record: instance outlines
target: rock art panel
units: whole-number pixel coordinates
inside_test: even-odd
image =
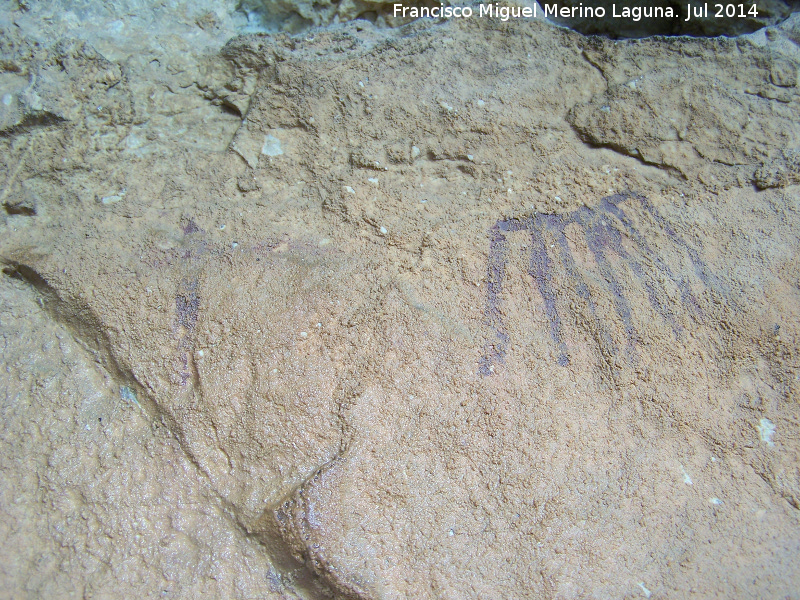
[[[759,193],[750,185],[760,164],[789,158],[799,121],[789,68],[777,65],[776,51],[746,41],[657,39],[615,44],[538,23],[495,23],[487,20],[410,26],[398,37],[353,24],[303,37],[247,35],[224,48],[231,94],[193,80],[177,94],[158,88],[201,131],[210,120],[231,123],[227,137],[181,146],[162,120],[138,123],[142,146],[90,151],[84,116],[0,140],[18,168],[7,169],[0,251],[6,275],[22,278],[106,370],[127,401],[137,400],[153,423],[166,425],[236,527],[260,543],[275,567],[266,576],[285,597],[436,598],[634,596],[644,588],[663,595],[786,596],[796,588],[797,414],[798,210],[790,178]],[[719,77],[718,110],[694,113],[693,85],[708,91]],[[673,166],[652,154],[681,131],[689,148]],[[750,100],[758,123],[747,124],[733,105]],[[133,81],[129,89],[139,107],[154,91]],[[660,97],[690,99],[661,115]],[[120,115],[117,140],[129,139],[128,122]]]
[[[689,247],[645,198],[621,194],[604,198],[593,208],[583,207],[572,213],[561,215],[535,214],[529,217],[512,218],[498,221],[491,229],[490,238],[486,312],[492,335],[481,363],[480,371],[484,376],[493,373],[496,366],[503,363],[510,341],[502,317],[502,292],[508,250],[506,235],[520,231],[527,232],[531,237],[529,271],[544,302],[552,342],[558,349],[557,363],[561,366],[569,365],[569,350],[563,339],[561,320],[556,303],[557,296],[552,279],[557,276],[552,264],[555,260],[563,265],[559,271],[570,279],[575,293],[586,303],[593,319],[599,323],[615,320],[621,321],[625,334],[623,343],[610,342],[610,353],[615,356],[623,351],[628,362],[636,362],[638,333],[632,321],[630,302],[624,290],[629,286],[619,280],[626,275],[615,273],[608,256],[614,253],[644,289],[651,307],[672,330],[677,340],[681,338],[685,327],[677,319],[671,296],[680,295],[681,312],[688,312],[697,320],[702,319],[702,311],[687,278],[677,276],[663,258],[651,248],[645,237],[625,214],[623,203],[629,199],[642,207],[678,248],[685,252],[697,278],[705,286],[711,286],[713,277],[695,249]],[[607,294],[611,296],[616,315],[612,317],[600,314],[588,285],[581,276],[566,235],[567,228],[575,223],[585,236],[584,244],[590,251],[599,274],[595,279],[604,282]],[[611,339],[608,331],[601,331],[602,339]],[[654,266],[654,271],[648,273],[645,264]],[[625,248],[632,244],[632,253]]]

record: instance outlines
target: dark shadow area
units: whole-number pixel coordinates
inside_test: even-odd
[[[35,206],[29,205],[22,203],[5,203],[3,206],[7,214],[12,215],[33,216],[37,215]]]
[[[750,33],[785,20],[793,11],[800,10],[800,0],[747,0],[743,2],[710,2],[667,0],[657,0],[653,2],[637,2],[629,0],[562,0],[558,3],[541,0],[540,6],[548,19],[586,35],[603,35],[613,38],[640,38],[657,35],[673,36],[684,35],[701,37],[734,36]]]

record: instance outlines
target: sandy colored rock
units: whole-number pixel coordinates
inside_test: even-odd
[[[2,575],[5,597],[122,597],[159,595],[278,598],[278,578],[259,546],[232,526],[227,508],[163,424],[145,417],[131,392],[122,397],[118,382],[100,368],[67,328],[58,325],[39,303],[35,291],[18,279],[3,277],[0,309],[4,374],[0,388],[3,398],[0,450],[4,458],[0,534],[5,548]]]
[[[792,85],[785,94],[774,84],[762,80],[765,69],[789,73],[799,65],[784,58],[775,58],[768,49],[741,51],[739,44],[750,44],[746,41],[720,40],[714,43],[716,57],[712,64],[736,73],[736,80],[724,84],[713,71],[704,69],[708,63],[688,49],[686,43],[674,39],[650,42],[648,50],[636,50],[637,55],[659,52],[666,66],[632,77],[631,62],[614,50],[612,62],[605,59],[611,42],[598,39],[586,53],[587,58],[602,71],[609,82],[608,89],[587,103],[575,105],[570,115],[570,121],[585,140],[592,144],[609,146],[619,151],[639,158],[647,163],[675,169],[688,178],[707,163],[735,166],[756,165],[779,156],[784,148],[794,148],[798,142],[794,130],[782,128],[783,119],[773,119],[774,112],[784,112],[786,120],[790,120],[797,91]],[[689,69],[699,80],[688,84]],[[613,64],[621,64],[622,69],[615,69]]]
[[[760,189],[764,189],[792,185],[797,185],[800,181],[800,152],[795,150],[785,152],[779,157],[762,165],[755,173],[755,183]]]
[[[800,464],[797,419],[800,271],[796,187],[788,176],[766,191],[754,190],[768,161],[788,160],[800,134],[790,25],[772,38],[600,41],[542,23],[471,20],[409,26],[394,32],[353,23],[301,37],[245,35],[174,70],[135,58],[111,60],[75,44],[58,56],[77,56],[63,98],[75,97],[84,81],[97,82],[71,118],[14,129],[4,138],[3,205],[22,207],[35,192],[35,214],[6,209],[0,252],[11,291],[42,303],[32,326],[60,328],[105,372],[105,388],[144,425],[175,435],[175,445],[148,442],[161,459],[183,453],[188,497],[216,508],[215,530],[266,574],[260,583],[196,584],[176,574],[174,594],[260,594],[286,598],[689,597],[791,597],[797,588]],[[195,573],[217,542],[188,543],[180,573]],[[22,40],[3,58],[29,70],[45,64]],[[128,100],[99,121],[89,109],[105,95]],[[179,474],[143,473],[142,495]],[[26,458],[14,431],[3,438],[5,456]],[[114,85],[96,75],[107,64],[127,75]],[[37,546],[46,557],[63,557],[42,534]],[[91,547],[98,535],[79,528],[73,538]],[[126,473],[139,456],[133,451],[113,473]],[[131,570],[146,577],[160,568],[149,563]],[[70,386],[69,368],[53,370]],[[27,486],[18,470],[8,480]]]

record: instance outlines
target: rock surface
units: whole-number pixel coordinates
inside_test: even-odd
[[[11,376],[4,385],[4,548],[28,539],[23,565],[5,572],[11,595],[129,595],[136,581],[164,581],[170,594],[289,598],[792,597],[800,587],[800,442],[798,420],[800,273],[796,150],[800,145],[797,21],[741,39],[652,39],[623,42],[588,37],[541,22],[456,20],[436,25],[419,22],[393,32],[356,22],[298,37],[248,34],[194,51],[165,31],[142,53],[103,52],[83,38],[36,45],[18,12],[19,25],[4,34],[2,83],[15,100],[3,118],[2,228],[4,365]]]

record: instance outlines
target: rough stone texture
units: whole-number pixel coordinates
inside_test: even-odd
[[[37,76],[9,81],[15,91],[34,85],[48,114],[62,118],[26,122],[23,110],[1,139],[4,291],[12,316],[32,310],[27,332],[62,332],[66,348],[81,348],[79,373],[50,349],[39,354],[21,341],[15,320],[3,320],[4,363],[20,382],[34,369],[18,357],[53,371],[53,381],[70,390],[83,384],[95,405],[125,414],[89,440],[88,457],[110,452],[106,437],[126,443],[129,430],[145,440],[125,446],[124,459],[99,464],[98,473],[129,487],[131,498],[113,511],[117,496],[94,495],[93,469],[85,469],[78,480],[54,473],[62,464],[76,464],[83,425],[106,416],[75,399],[59,416],[51,443],[70,455],[73,463],[48,463],[26,427],[16,396],[45,423],[53,409],[51,391],[7,384],[3,405],[12,427],[3,436],[3,457],[10,464],[36,464],[33,473],[86,498],[78,505],[96,526],[71,525],[67,550],[57,532],[30,526],[37,533],[26,550],[39,564],[65,564],[52,593],[129,597],[127,582],[165,577],[173,594],[300,598],[795,597],[799,587],[800,438],[797,434],[800,259],[797,183],[790,176],[769,175],[790,159],[800,134],[795,22],[737,41],[718,39],[636,40],[634,43],[585,38],[544,23],[451,22],[432,27],[420,22],[392,33],[355,23],[301,37],[250,35],[171,61],[118,52],[114,58],[76,41],[35,46],[24,27],[8,31],[2,63]],[[23,468],[10,469],[3,488],[6,540],[21,539],[14,520],[46,517],[69,524],[82,512],[39,500]],[[11,595],[23,596],[42,571],[32,563],[7,574]],[[129,568],[126,558],[151,540],[176,535],[173,568],[169,543]],[[138,481],[127,483],[143,445],[155,457]],[[130,541],[139,510],[159,517]],[[197,574],[214,562],[214,581]]]
[[[800,151],[796,150],[790,150],[783,153],[783,156],[777,158],[769,162],[756,171],[755,176],[755,184],[761,189],[787,186],[800,184]]]
[[[229,597],[278,598],[279,579],[259,545],[232,527],[228,509],[161,422],[146,418],[133,395],[120,396],[119,384],[96,364],[93,356],[76,342],[71,331],[55,322],[37,301],[36,292],[19,280],[5,277],[0,283],[0,357],[5,371],[0,386],[3,399],[0,438],[3,483],[0,492],[0,536],[3,546],[2,577],[4,598]]]
[[[753,165],[779,156],[784,148],[796,148],[799,142],[796,129],[781,126],[792,118],[800,92],[796,86],[798,63],[775,54],[769,49],[755,50],[749,40],[717,40],[714,45],[715,60],[707,61],[706,50],[698,52],[683,40],[672,38],[657,40],[635,50],[637,61],[659,54],[659,68],[645,69],[636,66],[627,52],[616,49],[613,42],[596,37],[584,52],[587,59],[598,68],[608,82],[608,88],[588,102],[576,105],[568,118],[584,140],[592,144],[607,146],[655,165],[676,169],[685,177],[696,175],[695,169],[712,164],[735,166]],[[726,82],[720,77],[720,69],[735,75]],[[770,73],[770,78],[765,81],[764,73]]]

